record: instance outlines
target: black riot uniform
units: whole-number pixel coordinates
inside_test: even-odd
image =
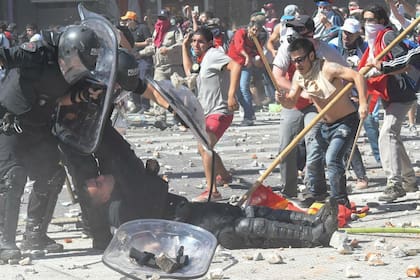
[[[97,206],[93,206],[89,204],[89,198],[83,190],[85,186],[85,181],[98,175],[111,173],[111,170],[119,170],[117,177],[126,180],[132,178],[139,179],[142,185],[150,186],[150,192],[147,196],[143,196],[140,203],[136,203],[137,207],[141,207],[142,211],[149,208],[148,213],[160,212],[155,207],[160,204],[154,202],[158,200],[162,201],[166,199],[167,187],[166,182],[151,172],[151,168],[146,169],[142,161],[138,158],[128,142],[112,127],[110,117],[106,123],[98,148],[92,154],[87,154],[81,153],[69,145],[60,142],[60,149],[63,155],[64,163],[68,170],[72,178],[83,211],[85,223],[91,233],[93,240],[93,247],[96,249],[105,249],[112,237],[108,220],[108,211],[109,205]],[[145,91],[147,86],[146,82],[138,78],[138,66],[135,58],[124,49],[118,49],[117,83],[124,89],[140,95]],[[66,114],[73,113],[78,116],[83,114],[88,107],[87,103],[92,102],[87,99],[85,103],[77,104],[60,109],[61,113],[58,119],[60,123],[66,123]],[[129,186],[134,185],[121,185],[121,189],[127,194],[133,191]],[[70,121],[76,123],[83,120],[75,118]],[[136,163],[130,165],[126,162],[131,162]],[[157,217],[158,213],[152,216]]]
[[[65,176],[64,168],[60,164],[60,153],[58,149],[58,142],[51,132],[52,116],[56,107],[57,98],[75,90],[76,86],[68,83],[64,78],[58,63],[57,45],[60,39],[59,34],[52,32],[43,32],[44,41],[40,42],[27,43],[10,49],[0,49],[0,57],[1,63],[8,72],[5,79],[1,81],[0,102],[3,114],[2,132],[0,136],[0,259],[6,260],[20,257],[20,252],[15,243],[16,231],[20,206],[20,200],[28,177],[35,181],[29,198],[26,229],[24,235],[21,249],[29,250],[40,249],[55,252],[62,250],[62,245],[55,242],[46,235],[47,228],[52,216],[58,195],[62,188]],[[75,26],[73,29],[90,37],[94,36],[88,29]],[[96,46],[92,43],[84,45],[85,51],[90,53]],[[94,64],[89,66],[85,61],[85,68],[94,67]],[[81,44],[86,43],[82,37]],[[92,61],[96,57],[89,57]]]

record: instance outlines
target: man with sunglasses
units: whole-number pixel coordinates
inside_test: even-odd
[[[345,157],[354,140],[360,116],[363,120],[367,115],[366,83],[362,75],[352,69],[324,59],[317,58],[314,46],[310,40],[303,38],[298,38],[289,45],[288,50],[291,60],[295,65],[297,70],[294,74],[289,94],[277,93],[278,100],[285,108],[293,108],[302,94],[313,102],[318,111],[323,110],[336,95],[340,93],[344,86],[343,80],[354,83],[359,95],[359,115],[357,112],[348,95],[344,95],[335,103],[333,108],[326,112],[321,123],[321,127],[315,136],[316,140],[325,152],[325,162],[327,166],[327,172],[331,190],[331,196],[337,199],[338,203],[344,205],[349,208],[350,204],[347,193],[345,170]]]
[[[293,29],[293,33],[280,45],[278,52],[273,62],[273,74],[279,86],[285,92],[289,92],[291,85],[291,79],[295,70],[295,66],[291,61],[287,49],[289,42],[299,38],[306,38],[313,42],[317,56],[337,63],[341,65],[346,65],[345,61],[338,51],[324,42],[313,38],[315,27],[314,22],[310,16],[306,15],[299,15],[294,20],[286,22],[286,27]],[[305,136],[306,163],[305,176],[305,183],[309,191],[300,203],[302,207],[309,207],[314,201],[323,201],[327,195],[327,187],[325,181],[323,158],[323,153],[314,136],[320,125],[315,125]],[[280,139],[279,151],[281,151],[292,141],[299,132],[313,120],[317,113],[317,111],[310,100],[304,98],[300,98],[294,108],[283,108],[280,115],[279,141]],[[295,148],[280,165],[281,181],[284,195],[293,197],[297,196],[298,152]]]

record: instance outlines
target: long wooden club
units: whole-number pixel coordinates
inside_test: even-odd
[[[319,122],[323,117],[335,104],[341,98],[353,87],[353,83],[350,82],[326,105],[306,127],[302,130],[276,158],[264,172],[260,176],[255,182],[249,190],[242,196],[238,202],[238,205],[241,206],[250,198],[255,191],[262,183],[271,173],[275,169],[278,164],[282,162],[285,158],[296,146],[303,137],[309,132],[311,128]],[[420,22],[420,17],[418,17],[385,48],[375,59],[380,60],[394,47],[408,35]],[[261,45],[259,43],[257,39],[253,39],[262,60],[264,61],[265,56],[262,51]],[[364,75],[373,67],[371,66],[362,69],[360,73]],[[266,70],[270,74],[271,70],[267,62]],[[273,82],[277,89],[278,87],[276,82]],[[272,79],[274,80],[273,76],[269,74]]]

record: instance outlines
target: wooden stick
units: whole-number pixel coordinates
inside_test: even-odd
[[[275,168],[279,164],[283,161],[286,157],[296,146],[303,137],[309,132],[311,128],[319,122],[323,117],[335,104],[341,98],[353,87],[353,83],[349,82],[319,113],[316,116],[289,144],[277,157],[272,163],[255,182],[252,186],[241,198],[238,203],[238,206],[240,206],[250,198],[255,191]],[[395,46],[404,39],[406,35],[420,23],[420,17],[418,17],[385,48],[375,59],[380,60]],[[369,66],[364,68],[359,72],[364,75],[373,67]]]
[[[361,130],[362,129],[364,120],[362,119],[360,119],[359,123],[358,128],[355,135],[354,140],[351,151],[349,155],[345,170],[348,171],[351,163],[352,158],[354,154],[357,143],[357,140],[360,134]]]
[[[281,90],[275,79],[275,78],[273,75],[272,70],[265,55],[264,54],[263,50],[256,36],[252,36],[252,39],[256,47],[262,61],[264,65],[265,69],[271,80],[276,90],[276,91],[280,92]]]

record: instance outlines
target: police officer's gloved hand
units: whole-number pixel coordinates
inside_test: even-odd
[[[173,113],[175,121],[178,123],[181,123],[181,125],[187,128],[189,128],[189,125],[185,123],[185,121],[175,112],[171,106],[170,106],[166,109],[170,112]]]

